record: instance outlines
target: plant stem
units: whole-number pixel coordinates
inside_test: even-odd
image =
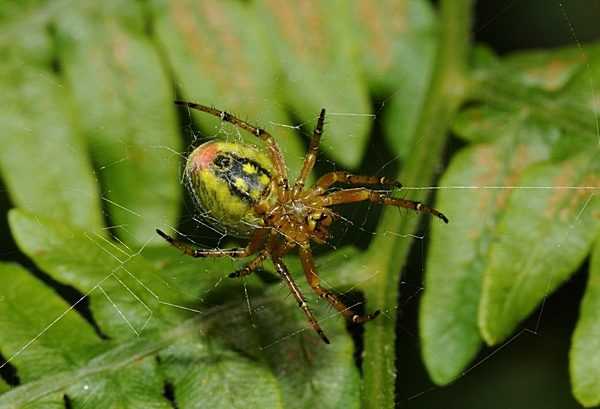
[[[365,346],[363,362],[362,408],[391,408],[395,406],[395,380],[396,376],[395,359],[396,308],[399,294],[399,274],[401,267],[409,252],[411,241],[397,235],[385,235],[385,231],[402,232],[413,232],[418,224],[418,217],[398,217],[397,209],[386,209],[373,242],[366,254],[365,268],[375,274],[364,288],[366,299],[382,308],[383,316],[365,325]],[[438,50],[431,84],[417,130],[419,142],[404,165],[400,181],[407,186],[427,186],[431,184],[439,158],[445,146],[445,138],[449,126],[466,94],[466,64],[470,43],[470,18],[473,7],[473,0],[441,0],[440,5],[440,18]]]

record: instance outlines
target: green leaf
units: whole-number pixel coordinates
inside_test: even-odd
[[[263,363],[258,363],[254,359],[228,351],[215,351],[213,346],[208,345],[209,351],[202,352],[191,335],[175,342],[171,348],[161,354],[161,359],[164,364],[165,374],[175,386],[175,396],[178,407],[197,407],[200,402],[202,407],[219,408],[227,408],[239,405],[251,408],[283,408],[281,391],[278,387],[275,377]],[[182,356],[196,363],[190,366],[188,361],[183,361]]]
[[[123,346],[116,347],[114,343],[101,340],[92,327],[67,303],[42,282],[20,267],[2,262],[0,266],[0,350],[18,370],[20,380],[23,385],[0,396],[0,408],[27,407],[64,407],[63,398],[65,393],[73,403],[81,405],[84,401],[91,407],[115,407],[117,403],[127,407],[144,407],[143,402],[163,402],[158,407],[171,407],[162,396],[162,381],[152,371],[156,372],[156,362],[152,359],[144,358],[157,344],[150,342],[141,343],[139,339]],[[136,404],[125,405],[130,400]],[[163,341],[160,346],[168,345]]]
[[[590,274],[581,306],[579,319],[573,336],[570,354],[570,371],[573,393],[578,400],[586,407],[598,406],[600,402],[600,391],[597,387],[600,383],[600,264],[600,240],[596,240],[590,263]]]
[[[69,89],[73,94],[73,110],[78,118],[78,123],[89,144],[96,173],[100,179],[105,206],[109,209],[110,223],[119,226],[111,231],[126,243],[140,244],[147,242],[150,233],[161,223],[172,224],[179,205],[178,195],[180,184],[178,179],[165,164],[174,157],[172,152],[180,149],[180,142],[176,129],[174,108],[172,102],[175,97],[170,88],[170,81],[162,65],[157,51],[146,36],[141,4],[131,1],[117,2],[93,2],[84,8],[77,8],[63,15],[56,21],[59,56]],[[152,240],[159,242],[161,238],[153,234]]]
[[[152,6],[158,39],[181,87],[181,91],[186,99],[223,109],[236,114],[243,114],[249,118],[258,118],[262,115],[266,120],[277,121],[286,118],[280,101],[269,101],[263,96],[270,95],[271,81],[276,72],[276,62],[267,63],[273,56],[269,46],[270,38],[264,38],[260,35],[259,24],[254,18],[252,9],[254,5],[236,1],[225,2],[211,1],[197,2],[188,0],[175,2],[154,2]],[[203,130],[208,130],[205,114],[194,112]]]
[[[381,121],[386,125],[382,130],[386,139],[403,162],[414,148],[415,142],[422,136],[415,133],[421,117],[431,78],[435,66],[434,61],[437,44],[437,20],[430,3],[422,1],[399,2],[383,1],[352,3],[354,25],[353,30],[357,33],[358,45],[357,50],[364,50],[361,59],[371,91],[377,100],[383,100],[385,109],[381,109],[376,120]]]
[[[511,193],[490,249],[489,260],[484,273],[483,288],[479,313],[479,324],[482,335],[488,344],[495,344],[505,339],[520,321],[529,315],[542,301],[549,294],[573,274],[587,255],[600,230],[600,222],[594,215],[600,208],[600,201],[588,187],[598,185],[600,170],[600,162],[597,152],[583,154],[560,164],[546,164],[532,167],[522,178],[520,185],[525,187],[538,186],[543,188],[530,191],[526,189],[516,189]]]
[[[479,51],[472,89],[474,103],[460,112],[453,124],[455,133],[471,144],[454,156],[440,183],[453,189],[439,191],[437,206],[452,220],[449,226],[433,226],[420,319],[424,361],[433,380],[439,384],[447,384],[463,373],[479,349],[483,340],[492,345],[504,341],[528,315],[581,265],[598,233],[598,223],[593,214],[598,205],[594,192],[598,185],[597,136],[589,84],[600,77],[600,71],[587,67],[578,47],[533,53],[519,53],[499,60]],[[590,55],[599,55],[598,47],[586,47]]]
[[[348,78],[338,76],[353,60],[355,49],[349,17],[340,19],[339,13],[349,13],[349,9],[340,2],[322,5],[305,1],[299,9],[295,3],[278,2],[275,6],[266,1],[247,4],[239,2],[193,2],[178,2],[154,7],[158,22],[158,36],[184,88],[185,98],[244,115],[253,123],[279,135],[287,153],[286,159],[304,156],[305,149],[298,138],[288,134],[285,128],[274,124],[289,124],[291,114],[285,107],[293,109],[293,116],[307,122],[316,117],[323,106],[329,111],[327,137],[323,140],[324,147],[331,146],[330,155],[343,166],[357,166],[366,143],[371,120],[366,87],[358,75]],[[295,36],[295,27],[311,24],[315,28],[310,35]],[[289,97],[281,101],[263,96],[281,94],[282,89]],[[196,113],[192,114],[201,124],[215,124]],[[352,121],[348,121],[348,113],[363,112],[365,117],[352,116]],[[300,165],[289,161],[294,173]],[[279,80],[275,87],[271,80],[277,75]],[[290,25],[289,15],[294,15],[295,23]],[[203,125],[202,129],[207,133],[210,127]],[[314,19],[329,23],[321,24]]]
[[[4,392],[8,392],[11,388],[10,385],[5,382],[4,380],[0,380],[0,395],[6,393]]]
[[[37,380],[23,384],[0,396],[0,408],[28,407],[49,407],[48,402],[53,402],[56,407],[64,407],[64,398],[80,405],[84,402],[91,407],[124,407],[129,408],[154,406],[159,407],[172,407],[162,395],[163,381],[157,374],[157,363],[152,354],[174,342],[175,338],[194,329],[182,327],[160,335],[139,338],[117,346],[108,342],[90,349],[90,345],[77,345],[77,341],[63,336],[63,350],[75,349],[76,352],[95,356],[85,363],[71,364],[71,368],[60,367],[45,373]],[[47,350],[37,354],[26,346],[18,356],[20,361],[31,365],[48,363],[52,355],[61,351]],[[73,325],[66,325],[67,334],[78,328]],[[37,339],[44,342],[45,332]],[[48,297],[42,297],[41,302],[49,301]]]
[[[366,79],[371,89],[378,94],[387,94],[398,86],[399,81],[403,83],[403,88],[394,93],[398,95],[405,95],[407,92],[417,98],[424,99],[424,92],[434,67],[432,63],[435,56],[436,44],[438,40],[436,13],[429,2],[419,0],[404,3],[389,1],[380,1],[368,3],[358,2],[351,4],[352,17],[358,45],[355,49],[361,53],[361,63],[369,74]]]
[[[172,385],[179,407],[189,407],[201,400],[208,407],[307,407],[323,404],[329,407],[358,407],[360,378],[352,359],[354,345],[344,330],[344,321],[327,319],[339,317],[337,312],[328,311],[326,303],[315,303],[310,307],[327,325],[327,333],[337,348],[326,348],[296,304],[282,298],[279,287],[266,288],[251,276],[244,288],[238,280],[228,280],[215,287],[234,267],[228,258],[220,261],[183,259],[173,247],[144,249],[149,261],[139,253],[100,237],[21,210],[10,212],[11,229],[19,245],[43,271],[56,280],[72,286],[89,297],[94,322],[111,341],[103,341],[69,304],[24,270],[14,265],[7,265],[5,293],[0,308],[7,308],[0,321],[0,349],[22,373],[22,385],[0,396],[0,405],[46,405],[49,399],[59,405],[64,394],[73,405],[140,407],[169,407],[161,391],[166,380]],[[239,379],[260,379],[260,388],[250,382],[239,385]],[[40,304],[45,306],[44,314],[38,313]]]
[[[71,285],[81,293],[90,296],[92,304],[100,306],[95,312],[95,317],[105,333],[111,337],[118,339],[124,336],[126,340],[138,336],[148,325],[151,327],[163,325],[163,315],[157,313],[159,305],[163,303],[177,303],[185,305],[184,290],[171,291],[173,285],[165,274],[149,265],[144,259],[122,246],[117,245],[92,232],[82,232],[48,219],[18,210],[10,211],[9,219],[15,239],[23,251],[35,261],[39,268],[61,283]]]
[[[81,227],[86,226],[99,228],[102,224],[99,202],[99,193],[89,165],[84,155],[85,141],[77,131],[73,118],[69,113],[70,101],[62,80],[51,67],[51,56],[48,52],[50,37],[46,32],[33,30],[26,32],[15,41],[3,46],[3,63],[0,72],[0,86],[2,93],[0,100],[0,158],[0,170],[13,204]]]
[[[241,117],[254,125],[264,128],[276,137],[286,157],[286,163],[292,174],[297,174],[301,165],[300,161],[287,159],[300,158],[306,150],[302,141],[292,128],[277,124],[290,124],[290,115],[283,100],[265,97],[274,94],[272,79],[278,75],[278,66],[274,57],[271,43],[278,38],[263,35],[260,23],[255,16],[257,3],[205,1],[199,3],[194,0],[162,3],[155,2],[152,7],[158,40],[165,55],[177,78],[184,99],[212,106]],[[207,135],[223,134],[227,137],[242,137],[255,144],[256,137],[222,123],[218,119],[194,110],[189,110],[190,123],[198,127]],[[312,110],[302,119],[317,118],[321,105]],[[204,141],[201,136],[196,145]],[[179,112],[184,112],[180,106]]]
[[[368,251],[337,247],[320,259],[324,282],[341,291],[350,288],[364,291],[368,308],[383,308],[385,316],[365,326],[362,381],[352,359],[353,345],[337,312],[311,294],[306,295],[334,346],[325,348],[283,287],[265,284],[253,275],[242,282],[225,278],[246,260],[194,260],[184,257],[154,234],[155,227],[191,230],[178,215],[182,200],[179,171],[185,155],[178,135],[201,129],[194,146],[207,136],[238,137],[239,131],[206,115],[171,106],[174,98],[184,98],[225,109],[271,132],[284,152],[292,181],[298,170],[318,112],[324,106],[329,114],[317,167],[357,170],[373,159],[365,156],[372,127],[382,132],[396,162],[385,170],[403,168],[398,178],[409,187],[427,187],[446,162],[437,160],[449,123],[462,141],[451,144],[449,164],[435,207],[451,218],[448,227],[432,223],[421,316],[423,355],[434,382],[446,383],[462,373],[484,340],[499,343],[580,264],[597,238],[598,139],[593,87],[600,82],[599,44],[497,57],[480,46],[468,61],[470,1],[439,1],[439,21],[428,1],[345,2],[237,1],[78,2],[7,2],[0,7],[1,30],[0,171],[12,204],[21,209],[10,213],[11,231],[21,249],[41,271],[30,272],[7,264],[6,314],[0,320],[0,349],[21,377],[19,387],[0,382],[0,407],[187,407],[195,405],[229,407],[394,407],[396,366],[394,343],[400,270],[411,243],[405,236],[415,232],[418,218],[385,211]],[[571,361],[575,395],[587,405],[596,403],[593,341],[585,335],[593,308],[583,307]],[[293,274],[303,275],[297,259],[289,256]],[[381,108],[374,117],[372,103]]]
[[[598,142],[596,112],[590,85],[600,77],[600,66],[587,64],[586,60],[592,60],[600,56],[600,44],[590,44],[581,49],[575,46],[561,49],[531,53],[515,53],[504,60],[480,69],[476,74],[477,81],[473,87],[473,97],[492,105],[497,109],[505,110],[511,113],[524,113],[532,116],[563,131],[554,147],[554,158],[564,160],[580,152],[597,148]]]
[[[447,226],[433,226],[433,230],[425,285],[426,289],[421,303],[420,320],[424,360],[433,379],[440,384],[447,383],[463,371],[479,348],[481,343],[477,319],[483,272],[488,262],[489,252],[498,228],[498,223],[515,180],[519,179],[529,166],[550,156],[550,149],[545,143],[547,133],[536,119],[526,116],[515,118],[504,126],[494,126],[500,117],[496,111],[488,109],[469,109],[457,124],[459,134],[475,138],[484,126],[490,134],[486,139],[495,139],[493,143],[471,145],[456,155],[441,180],[441,184],[447,186],[469,186],[476,189],[462,190],[441,190],[438,196],[438,205],[445,213],[459,219],[459,223],[451,223]],[[456,241],[456,236],[467,239]]]
[[[41,281],[19,266],[7,263],[0,263],[0,343],[4,356],[14,357],[12,364],[18,367],[20,380],[25,383],[81,365],[92,357],[96,353],[103,349],[102,342],[93,329],[74,309]],[[40,311],[39,304],[26,300],[44,300],[44,308]]]
[[[293,2],[279,2],[271,0],[255,1],[255,17],[261,21],[270,37],[274,39],[271,45],[276,59],[283,62],[277,73],[282,76],[282,82],[288,103],[299,118],[314,118],[323,106],[329,111],[327,137],[323,138],[321,151],[327,150],[338,166],[355,167],[359,164],[366,146],[372,120],[367,87],[362,78],[362,66],[356,65],[358,36],[353,35],[352,8],[342,0],[323,2],[304,2],[300,4]],[[299,27],[311,27],[310,32],[302,36],[295,35]],[[351,76],[340,74],[348,72],[348,67],[354,65],[355,69]],[[351,115],[358,112],[361,116]]]
[[[173,408],[172,404],[163,395],[164,380],[160,378],[160,371],[153,356],[144,356],[128,363],[130,364],[119,369],[115,361],[107,362],[105,366],[111,368],[104,371],[99,371],[95,368],[90,370],[91,374],[85,378],[85,387],[81,381],[71,385],[65,391],[72,406],[77,407],[85,406],[94,407],[102,407],[151,408]],[[94,393],[90,393],[89,387],[95,388]],[[90,366],[95,367],[97,363],[92,361]]]
[[[264,404],[282,399],[284,408],[301,408],[323,405],[327,407],[358,407],[360,389],[356,387],[360,381],[357,370],[352,363],[353,344],[343,331],[344,321],[336,320],[338,314],[330,311],[324,303],[311,303],[311,308],[326,326],[327,335],[337,348],[326,348],[299,312],[295,305],[286,300],[282,303],[273,296],[281,292],[281,288],[273,287],[262,294],[249,287],[247,301],[252,309],[252,315],[240,313],[240,303],[246,302],[239,296],[223,306],[225,310],[209,317],[205,322],[205,330],[218,342],[208,345],[209,350],[225,347],[234,351],[243,351],[248,356],[240,355],[232,356],[225,352],[223,358],[228,365],[234,365],[244,371],[248,365],[255,366],[251,378],[261,379],[261,383],[273,376],[280,390],[277,394],[261,392],[261,387],[251,384],[239,386],[240,375],[232,376],[223,369],[218,369],[225,363],[215,360],[216,351],[212,357],[201,358],[199,367],[181,366],[181,358],[172,358],[169,351],[181,351],[181,347],[170,349],[165,356],[165,360],[177,359],[170,368],[170,379],[181,379],[183,391],[189,391],[194,397],[198,392],[198,385],[205,387],[201,392],[208,395],[213,388],[226,389],[220,380],[231,383],[228,394],[246,396],[244,402],[251,403],[255,400]],[[194,348],[186,353],[192,355],[202,353],[194,344],[188,344]],[[246,362],[248,357],[253,358],[252,364]],[[245,392],[247,387],[253,394]],[[270,371],[262,375],[264,369]]]

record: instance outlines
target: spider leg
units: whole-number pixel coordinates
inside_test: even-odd
[[[251,241],[246,247],[242,247],[229,249],[211,249],[209,250],[193,249],[177,242],[167,234],[158,229],[156,231],[157,233],[172,245],[185,253],[195,258],[210,258],[229,257],[240,258],[248,256],[256,252],[266,238],[269,233],[270,229],[266,228],[257,228],[255,233]]]
[[[400,182],[385,177],[354,175],[344,171],[337,171],[328,173],[320,177],[313,187],[320,189],[321,194],[328,188],[335,183],[337,183],[371,185],[391,185],[401,189],[402,186]]]
[[[321,111],[317,124],[313,132],[313,135],[310,147],[308,152],[304,159],[301,170],[295,184],[292,196],[296,199],[304,187],[305,183],[313,168],[318,154],[318,149],[323,129],[325,117],[325,111],[324,107]]]
[[[330,344],[330,342],[322,330],[309,308],[307,302],[282,260],[282,257],[290,251],[296,244],[293,243],[282,241],[273,252],[272,259],[275,267],[277,271],[281,276],[283,280],[288,286],[289,289],[299,306],[303,311],[314,329],[323,340],[325,343]]]
[[[375,318],[380,314],[380,310],[375,311],[374,313],[366,316],[359,316],[347,307],[336,297],[332,293],[321,286],[319,276],[317,271],[309,244],[307,243],[299,246],[300,257],[307,280],[311,287],[319,297],[327,301],[339,311],[347,318],[354,323],[361,323],[369,321]]]
[[[223,121],[228,122],[250,133],[263,140],[272,159],[276,169],[277,179],[277,183],[280,188],[278,192],[278,198],[280,202],[286,201],[289,194],[289,185],[287,177],[287,172],[282,153],[276,142],[268,132],[261,128],[252,125],[224,111],[221,111],[214,108],[199,104],[185,101],[175,100],[174,103],[180,105],[205,112],[220,118]]]
[[[337,191],[321,197],[316,198],[316,206],[328,206],[336,204],[364,201],[369,200],[383,204],[388,205],[421,211],[428,213],[439,218],[447,224],[449,220],[441,213],[429,207],[418,201],[414,201],[391,197],[373,190],[362,188],[356,188]]]
[[[278,232],[274,230],[271,230],[271,235],[264,249],[251,261],[242,269],[234,272],[229,275],[230,278],[239,277],[245,276],[250,274],[264,261],[265,261],[274,250],[277,244],[279,236]]]

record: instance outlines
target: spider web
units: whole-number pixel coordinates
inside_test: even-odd
[[[2,259],[24,265],[67,301],[52,319],[40,313],[40,322],[31,321],[33,332],[26,341],[3,350],[2,379],[14,387],[36,377],[55,361],[28,367],[19,360],[47,336],[69,330],[70,317],[77,311],[92,325],[97,335],[130,345],[133,356],[141,347],[156,348],[142,336],[173,321],[188,319],[203,322],[198,332],[213,331],[226,337],[254,340],[247,353],[254,357],[315,336],[267,260],[259,272],[242,280],[229,280],[226,275],[244,265],[244,260],[186,260],[145,226],[166,230],[198,248],[228,248],[246,243],[222,234],[194,207],[181,183],[182,164],[193,146],[213,137],[254,139],[208,115],[169,109],[163,101],[183,96],[225,110],[271,132],[284,152],[291,181],[296,178],[320,107],[328,109],[325,133],[313,177],[334,170],[349,170],[356,174],[396,176],[409,156],[424,146],[422,140],[399,137],[391,142],[388,134],[405,135],[416,126],[405,112],[398,121],[389,121],[398,111],[416,109],[397,95],[423,86],[408,70],[383,79],[363,66],[380,42],[362,43],[351,61],[336,62],[334,77],[306,65],[293,65],[298,53],[310,52],[311,37],[298,34],[305,30],[301,16],[287,16],[294,34],[308,46],[255,54],[260,47],[250,41],[251,51],[237,51],[236,58],[251,56],[264,63],[264,73],[249,72],[216,55],[212,64],[190,58],[173,62],[169,69],[170,93],[134,81],[124,67],[127,52],[148,46],[148,38],[172,38],[156,24],[144,30],[143,19],[118,12],[125,29],[109,40],[104,38],[88,12],[97,7],[95,2],[77,3],[65,1],[38,12],[26,12],[0,37],[4,44],[22,32],[25,22],[38,22],[41,32],[78,39],[90,32],[96,48],[71,54],[66,50],[48,58],[56,65],[50,72],[39,72],[33,63],[23,69],[23,76],[35,79],[23,90],[26,97],[36,96],[45,110],[33,110],[24,123],[9,96],[4,103],[3,134],[31,134],[49,143],[29,146],[32,161],[37,153],[87,164],[100,191],[101,207],[96,220],[72,217],[81,234],[70,255],[84,267],[87,255],[113,261],[98,271],[90,271],[84,292],[48,273],[8,237],[1,251]],[[520,191],[526,196],[540,186],[504,185],[475,186],[456,183],[444,186],[408,186],[391,194],[413,200],[423,200],[450,217],[449,227],[426,215],[416,231],[381,227],[382,207],[370,202],[339,207],[343,219],[333,230],[333,241],[313,248],[324,285],[358,311],[369,313],[378,307],[376,298],[364,306],[363,289],[375,283],[381,271],[368,271],[348,277],[349,260],[358,260],[379,236],[393,236],[412,249],[406,263],[395,267],[401,272],[400,300],[377,319],[392,322],[397,331],[396,404],[403,407],[469,407],[508,408],[533,406],[578,407],[569,388],[568,353],[590,262],[554,292],[552,270],[547,274],[548,288],[542,303],[508,338],[492,348],[483,346],[469,365],[449,387],[436,386],[430,379],[422,361],[417,309],[427,289],[425,267],[432,233],[464,222],[437,205],[430,194],[448,191],[463,202],[482,191]],[[591,100],[598,101],[597,60],[588,57],[584,42],[600,37],[585,22],[592,14],[588,2],[544,5],[545,12],[528,10],[530,2],[514,1],[479,13],[475,37],[493,45],[492,34],[514,35],[514,45],[496,45],[497,52],[560,44],[577,48],[573,61],[584,58]],[[39,178],[3,179],[3,208],[17,206],[35,214],[38,208],[36,196],[76,197],[90,188],[71,176],[53,191],[41,174]],[[101,84],[93,67],[78,67],[91,73],[82,79],[72,72],[73,58],[94,61],[94,53],[105,53],[123,89],[114,91],[128,95],[122,105],[141,107],[124,119],[122,106],[96,104],[92,99]],[[136,202],[114,194],[106,181],[141,163],[168,170],[169,180],[157,180],[157,185],[177,186],[166,193],[154,187]],[[327,335],[332,334],[334,353],[352,348],[344,320],[308,289],[295,253],[284,259]],[[568,238],[589,227],[581,221],[592,213],[598,180],[562,186],[566,196],[584,195],[587,199],[576,211],[550,263],[553,271],[568,254]],[[85,145],[57,137],[70,131],[59,120],[46,130],[35,126],[54,112],[52,96],[69,104],[65,111],[84,104],[83,116],[72,125],[93,134]],[[125,146],[133,142],[110,125],[97,122],[113,111],[116,121],[143,141],[148,163],[127,149],[113,152],[115,140]],[[224,84],[194,83],[186,73],[205,65],[216,77],[219,64],[230,68]],[[221,32],[233,36],[218,40],[220,44],[236,41],[245,30],[258,30],[256,26],[234,14]],[[442,178],[453,157],[471,142],[454,135],[434,173]],[[72,407],[114,405],[114,401],[99,395],[92,382],[84,400],[59,397]],[[156,133],[169,132],[172,143],[154,143],[143,135],[140,122],[158,118]],[[40,306],[32,293],[15,294],[24,317],[33,317]],[[373,84],[373,102],[367,105],[356,102],[353,95],[360,82]],[[196,33],[180,13],[184,37],[198,34],[197,47],[218,34]],[[68,87],[68,77],[88,83],[86,99]],[[286,95],[285,81],[304,83],[305,94]],[[274,353],[287,371],[296,370],[294,358]],[[325,93],[311,88],[312,81],[322,79],[333,80]],[[363,327],[349,326],[360,353]],[[415,214],[402,208],[394,213],[398,219],[416,219]],[[161,82],[164,71],[144,74],[147,82]],[[322,388],[334,390],[331,374],[318,379]],[[54,225],[43,216],[33,217],[45,231]],[[54,218],[63,220],[80,211],[75,206]],[[581,115],[597,121],[597,104]],[[157,388],[168,398],[173,398],[172,384]],[[63,343],[76,345],[78,335],[66,333]],[[306,349],[325,361],[319,350],[326,347],[319,344]],[[566,71],[559,71],[546,81],[560,83]],[[597,124],[587,131],[597,135],[596,148],[600,150],[600,135]],[[552,44],[543,42],[559,31],[565,35]],[[526,20],[526,32],[511,29],[520,20]],[[468,121],[472,111],[461,111],[456,121]],[[123,179],[134,192],[147,187]],[[112,312],[112,316],[93,316],[94,308]],[[50,45],[31,41],[31,47],[48,50]],[[147,202],[165,203],[158,214]],[[398,84],[395,89],[376,89],[392,81]],[[161,42],[162,49],[180,46],[175,42]],[[135,363],[124,361],[126,370],[135,371]],[[184,13],[184,3],[177,3],[173,11]],[[18,164],[5,160],[3,174],[10,167]],[[126,390],[123,395],[138,398],[134,390]],[[176,347],[182,345],[177,337],[168,340]],[[358,372],[349,370],[343,376],[356,377]],[[187,349],[188,363],[197,358]],[[406,2],[393,11],[403,14]],[[429,69],[445,62],[432,60]],[[1,302],[11,298],[8,294],[0,295]],[[248,371],[248,377],[265,376]],[[267,26],[257,37],[267,36]],[[177,129],[167,129],[169,124],[179,124]],[[0,397],[0,407],[10,405]],[[363,146],[356,153],[350,145]],[[151,12],[140,7],[140,15]],[[519,118],[506,119],[513,125]],[[286,69],[277,73],[275,65]],[[118,11],[117,3],[107,2]]]

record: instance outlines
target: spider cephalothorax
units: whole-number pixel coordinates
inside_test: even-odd
[[[333,172],[325,174],[311,187],[305,189],[304,185],[315,163],[325,118],[325,109],[321,110],[309,150],[294,186],[290,187],[282,154],[277,144],[270,134],[223,111],[190,102],[176,101],[174,103],[212,114],[253,134],[265,142],[267,152],[255,145],[241,141],[214,140],[201,145],[190,154],[185,170],[187,184],[196,204],[206,213],[215,227],[226,234],[250,238],[250,243],[244,248],[202,250],[192,249],[177,242],[161,231],[156,232],[170,243],[193,257],[245,257],[256,253],[265,242],[264,248],[241,270],[231,273],[229,277],[238,277],[250,274],[265,260],[270,256],[278,272],[315,330],[325,342],[329,342],[310,310],[307,303],[281,258],[297,245],[306,279],[317,295],[327,301],[354,323],[361,323],[372,320],[380,314],[379,310],[367,316],[356,315],[330,292],[321,286],[310,247],[311,240],[319,244],[326,243],[330,239],[329,227],[333,221],[339,220],[339,215],[328,207],[337,204],[369,200],[383,204],[423,211],[435,216],[448,223],[448,219],[442,214],[419,202],[396,198],[362,187],[328,192],[329,187],[336,183],[355,185],[389,185],[401,188],[401,183],[384,177],[352,175],[346,172]]]

